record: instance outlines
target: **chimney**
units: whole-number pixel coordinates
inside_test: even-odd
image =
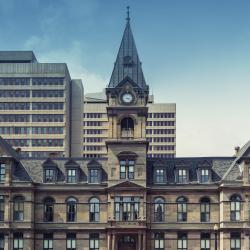
[[[17,154],[21,154],[21,148],[19,147],[15,149],[15,150]]]
[[[49,158],[55,158],[59,155],[55,152],[50,152],[49,154]]]
[[[235,146],[234,150],[235,148],[235,156],[237,156],[240,150],[240,147],[239,146]]]

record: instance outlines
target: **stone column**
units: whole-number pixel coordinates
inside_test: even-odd
[[[146,236],[146,232],[143,232],[143,233],[142,237],[143,235],[142,243],[142,250],[146,250],[146,239],[147,241]]]
[[[108,232],[107,245],[107,250],[110,250],[111,236]]]
[[[7,234],[5,235],[4,236],[4,250],[9,250],[10,249],[9,246],[9,235]]]
[[[248,250],[250,245],[249,244],[249,235],[245,233],[244,236],[243,249],[244,249]]]
[[[138,236],[138,250],[141,250],[141,233],[139,231]]]
[[[114,233],[112,236],[112,250],[115,250],[115,242],[116,244],[115,240],[116,236]]]

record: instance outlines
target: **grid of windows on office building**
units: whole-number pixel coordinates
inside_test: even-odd
[[[51,98],[60,97],[64,97],[64,90],[33,90],[32,93],[32,97],[37,98],[43,97],[44,98]]]
[[[175,121],[147,121],[147,124],[145,125],[150,126],[175,126]]]
[[[1,102],[0,105],[0,110],[29,110],[30,108],[30,103],[26,102],[17,102],[19,103],[11,102]]]
[[[62,114],[45,114],[47,115],[41,114],[35,114],[31,115],[25,114],[0,114],[0,122],[30,122],[30,121],[32,118],[32,122],[63,122],[64,120],[64,115]]]
[[[44,86],[49,85],[63,85],[64,83],[64,78],[51,78],[47,77],[49,78],[32,78],[32,85],[46,85]]]
[[[28,127],[0,127],[0,134],[29,134],[30,132],[30,128]]]
[[[64,142],[64,140],[62,139],[32,139],[32,146],[41,147],[60,147],[58,146],[62,147]]]
[[[91,138],[83,138],[83,142],[93,143],[102,142],[104,141],[104,138],[95,138],[89,137]]]
[[[0,122],[29,122],[30,120],[30,115],[22,114],[18,115],[14,114],[0,114]]]
[[[157,154],[150,154],[150,153],[146,155],[150,158],[154,157],[159,158],[174,158],[175,156],[175,154],[169,153],[160,154],[156,153]]]
[[[99,151],[104,150],[102,151],[106,150],[106,147],[105,146],[83,146],[83,150],[90,151]]]
[[[146,134],[173,134],[175,133],[175,129],[146,129]]]
[[[32,117],[32,122],[63,122],[64,120],[64,115],[62,114],[45,114],[47,115],[43,114],[33,114]]]
[[[103,130],[99,130],[89,129],[85,129],[84,131],[83,129],[83,134],[103,134]]]
[[[32,134],[63,134],[64,130],[64,128],[62,127],[32,127]]]
[[[86,126],[101,126],[105,124],[104,122],[98,121],[87,121],[83,122],[83,125]]]
[[[30,97],[30,91],[28,90],[0,90],[0,98],[8,98],[13,97],[20,98],[18,97],[23,98]]]
[[[35,102],[37,103],[32,103],[32,110],[63,110],[64,106],[64,103],[60,102]]]
[[[147,140],[149,142],[159,142],[157,143],[166,142],[175,142],[175,138],[173,137],[159,137],[151,138],[153,137],[148,137]]]
[[[83,116],[83,118],[102,118],[107,115],[103,113],[84,113]]]
[[[159,151],[172,150],[172,151],[175,150],[175,146],[173,145],[161,145],[159,146],[149,146],[149,149],[150,151],[155,150]]]
[[[0,85],[29,85],[30,83],[30,78],[0,78]]]
[[[175,118],[175,113],[148,113],[148,118]]]

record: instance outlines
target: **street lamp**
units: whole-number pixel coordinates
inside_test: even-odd
[[[215,242],[215,250],[217,250],[217,241],[218,227],[216,223],[214,226]]]

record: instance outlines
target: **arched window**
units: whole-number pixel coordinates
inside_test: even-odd
[[[24,197],[22,196],[16,196],[13,201],[13,219],[16,221],[23,221],[24,219]]]
[[[76,221],[77,205],[77,200],[75,198],[71,197],[72,198],[68,198],[67,201],[67,220],[68,222],[72,222]]]
[[[165,202],[163,198],[159,197],[154,200],[154,218],[156,222],[163,222],[165,218],[164,213],[164,204]]]
[[[44,221],[47,222],[51,222],[53,221],[54,209],[54,204],[55,202],[53,198],[49,197],[44,200]]]
[[[187,220],[187,199],[184,197],[179,197],[179,199],[178,197],[176,201],[177,203],[177,221],[184,222],[188,221]]]
[[[200,218],[201,222],[209,222],[210,220],[210,199],[207,197],[203,197],[202,199],[201,197],[200,204]]]
[[[230,215],[231,221],[239,221],[240,219],[241,203],[241,197],[239,195],[235,194],[231,196],[230,201]]]
[[[99,199],[98,199],[94,197],[90,199],[89,204],[89,218],[90,222],[99,222],[99,218],[100,208]]]
[[[121,120],[121,137],[133,137],[134,135],[134,122],[132,118],[130,117],[126,117]]]

